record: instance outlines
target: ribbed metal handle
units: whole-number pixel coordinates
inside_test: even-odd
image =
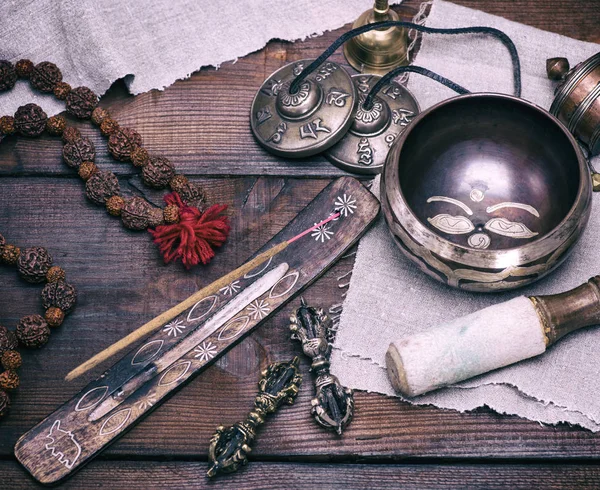
[[[553,295],[530,297],[544,326],[544,330],[547,338],[547,345],[551,345],[564,336],[573,331],[586,327],[600,324],[600,276],[595,276],[585,283],[569,291]]]

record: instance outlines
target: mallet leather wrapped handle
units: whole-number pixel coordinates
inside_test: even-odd
[[[391,343],[386,355],[388,376],[395,389],[403,395],[413,397],[544,353],[548,347],[570,332],[585,327],[600,324],[600,276],[595,276],[586,283],[567,292],[545,296],[519,297],[503,303],[486,308],[426,332],[402,338]]]

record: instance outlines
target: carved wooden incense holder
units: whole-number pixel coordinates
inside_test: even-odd
[[[36,480],[47,485],[58,482],[86,463],[159,405],[169,395],[193,376],[199,373],[302,290],[318,278],[359,239],[379,213],[379,201],[355,179],[344,177],[331,183],[277,235],[255,255],[262,253],[312,227],[333,213],[340,213],[338,218],[315,229],[289,245],[253,270],[231,280],[229,284],[197,301],[130,352],[61,407],[19,439],[14,454]]]

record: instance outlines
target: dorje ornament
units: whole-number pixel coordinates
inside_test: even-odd
[[[334,335],[331,322],[322,310],[307,305],[301,297],[301,305],[290,318],[291,339],[301,341],[304,354],[312,359],[311,369],[315,374],[316,395],[311,401],[313,417],[324,428],[336,431],[339,436],[343,430],[352,420],[354,406],[353,391],[341,385],[337,377],[330,373],[330,363],[329,359]]]
[[[334,164],[342,169],[350,172],[373,175],[381,172],[389,149],[395,140],[420,110],[417,102],[413,95],[403,86],[393,81],[384,87],[375,98],[370,110],[364,106],[367,95],[375,85],[382,77],[378,75],[367,75],[360,74],[351,76],[357,89],[359,101],[350,129],[341,140],[325,152],[325,156]]]
[[[289,89],[292,82],[313,60],[301,60],[289,64],[276,71],[262,84],[253,101],[251,111],[251,128],[258,142],[269,151],[279,156],[291,158],[308,157],[324,151],[342,138],[352,123],[357,101],[356,89],[349,74],[335,62],[326,61],[303,81],[296,93],[291,94]]]
[[[246,419],[227,428],[223,426],[218,426],[210,442],[208,453],[210,466],[207,475],[213,477],[221,473],[228,473],[235,472],[240,466],[248,463],[248,455],[252,450],[250,446],[255,438],[258,427],[264,423],[267,415],[275,412],[283,404],[293,404],[298,393],[302,380],[298,365],[300,360],[295,356],[292,361],[271,363],[262,373],[262,377],[259,382],[259,391],[255,399],[254,408],[248,415]]]

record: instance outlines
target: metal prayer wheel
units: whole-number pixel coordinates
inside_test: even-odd
[[[550,108],[550,112],[566,125],[570,132],[576,136],[579,140],[587,146],[592,155],[600,154],[600,53],[597,54],[580,63],[569,71],[569,62],[564,58],[554,58],[547,60],[547,74],[550,79],[561,80],[555,91],[555,98]]]

